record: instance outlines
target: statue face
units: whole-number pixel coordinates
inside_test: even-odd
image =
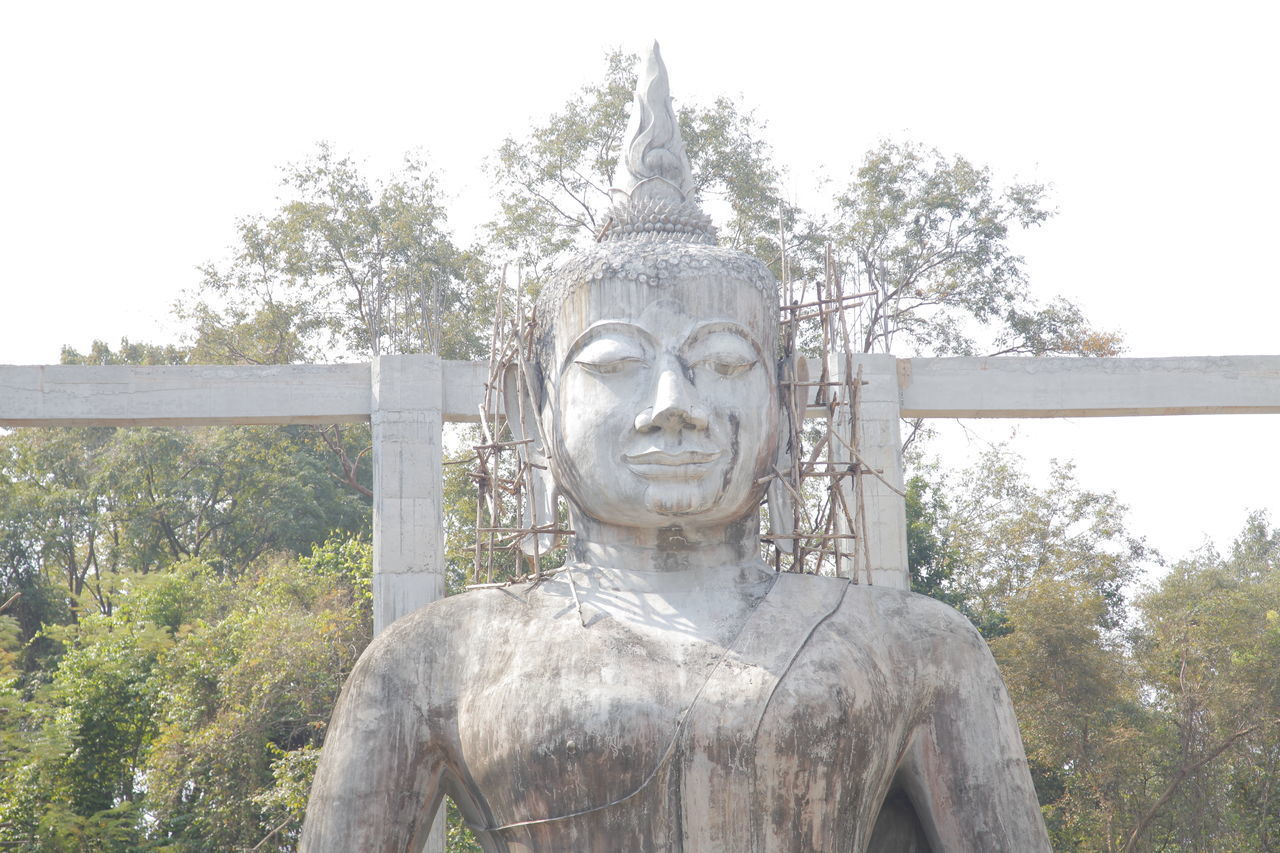
[[[752,287],[710,276],[656,287],[626,281],[602,282],[572,294],[558,312],[544,414],[552,435],[552,470],[559,485],[580,511],[602,522],[631,527],[724,524],[755,510],[764,487],[755,482],[771,470],[777,446],[778,404],[772,338],[777,309]]]

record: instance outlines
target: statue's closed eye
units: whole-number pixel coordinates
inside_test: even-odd
[[[628,369],[645,363],[644,355],[634,344],[610,338],[600,338],[586,345],[578,354],[574,363],[593,375],[610,375],[623,372]]]
[[[643,364],[643,359],[632,357],[626,357],[617,359],[598,361],[576,360],[575,363],[590,373],[597,375],[609,375],[619,373],[634,365]]]
[[[725,379],[746,375],[759,361],[758,352],[742,334],[718,330],[696,339],[689,348],[685,357],[695,373],[710,379]]]
[[[757,362],[756,360],[733,354],[718,354],[701,359],[693,364],[694,368],[707,371],[719,377],[732,377],[741,375],[751,369]]]

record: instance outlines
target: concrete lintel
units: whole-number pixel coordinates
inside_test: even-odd
[[[201,366],[86,366],[78,365],[0,366],[0,426],[79,426],[190,425],[269,423],[353,423],[367,421],[369,414],[369,377],[367,364],[341,364],[335,365]]]
[[[867,374],[897,370],[904,417],[1071,417],[1280,412],[1280,356],[1085,359],[1065,358],[931,358],[897,359],[888,355],[855,355]],[[53,426],[170,426],[366,422],[371,414],[368,364],[330,365],[202,366],[92,366],[70,365],[0,366],[0,427]],[[444,422],[476,422],[488,372],[486,361],[441,361],[442,393],[439,409]],[[820,375],[820,360],[810,359],[810,378]],[[810,406],[807,415],[822,416],[823,408]],[[421,358],[427,356],[387,356],[391,358]]]
[[[487,359],[468,361],[443,361],[443,396],[442,405],[443,417],[446,422],[479,422],[479,411],[484,399],[485,386],[489,376],[489,363]]]
[[[248,424],[320,424],[368,422],[371,410],[369,362],[329,365],[213,365],[171,366],[104,365],[0,365],[0,427],[65,426],[191,426]],[[446,422],[476,422],[488,375],[487,361],[443,361],[443,399],[439,407]]]
[[[903,417],[995,418],[1148,416],[1163,415],[1280,413],[1280,356],[1224,356],[1208,357],[1080,359],[1059,357],[921,358],[899,360],[899,378]]]

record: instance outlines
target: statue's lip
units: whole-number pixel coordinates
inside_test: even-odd
[[[650,450],[639,453],[624,455],[625,462],[635,465],[685,466],[703,464],[713,462],[722,455],[722,451],[707,452],[703,451],[685,450],[674,452],[658,450]]]

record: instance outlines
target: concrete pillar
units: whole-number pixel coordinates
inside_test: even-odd
[[[402,616],[444,596],[444,553],[442,503],[442,454],[441,447],[442,403],[441,362],[430,355],[392,355],[376,357],[372,364],[372,400],[371,413],[374,477],[373,539],[374,557],[374,610],[375,632],[379,632]]]
[[[374,473],[373,541],[374,557],[373,591],[374,629],[377,634],[400,617],[444,596],[444,540],[442,506],[442,380],[440,359],[427,355],[393,355],[376,357],[372,363],[372,394],[371,417]],[[445,849],[445,819],[439,814],[423,853],[442,853]]]
[[[885,479],[899,489],[903,488],[903,469],[901,457],[901,410],[896,358],[890,355],[863,355],[854,357],[853,366],[863,364],[863,380],[869,383],[863,387],[860,409],[861,423],[861,454],[869,465],[880,472]],[[863,481],[867,529],[866,533],[871,554],[872,581],[876,585],[909,590],[905,500],[876,477],[864,474]]]
[[[856,355],[846,361],[841,354],[829,358],[828,369],[830,376],[843,381],[848,370],[850,383],[854,381],[860,366],[862,374],[858,446],[859,453],[868,465],[896,487],[901,488],[903,478],[901,458],[900,401],[896,357],[878,355]],[[905,500],[875,476],[865,473],[862,478],[866,541],[842,542],[842,547],[857,551],[842,555],[838,574],[866,582],[867,554],[870,556],[871,581],[874,585],[909,590],[905,510]],[[848,407],[840,406],[833,427],[837,435],[849,440],[853,433]],[[856,462],[851,451],[837,439],[832,446],[832,459],[839,467]],[[847,478],[840,483],[846,502],[854,514],[859,511],[854,483]],[[842,513],[836,513],[837,531],[846,534],[851,530]]]

